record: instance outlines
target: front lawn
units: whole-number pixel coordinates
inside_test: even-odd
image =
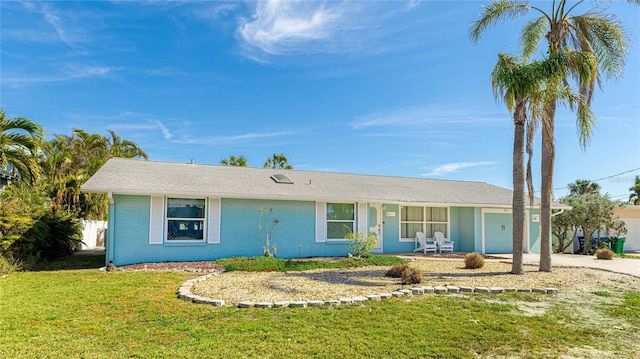
[[[227,307],[219,308],[177,300],[176,291],[181,282],[197,274],[178,272],[102,272],[95,269],[72,269],[100,262],[100,258],[73,256],[48,266],[46,271],[14,273],[0,278],[0,358],[246,358],[320,357],[325,358],[432,358],[468,358],[501,356],[531,358],[557,357],[580,348],[581,357],[598,342],[598,350],[611,354],[630,354],[624,350],[638,350],[637,333],[631,330],[619,331],[617,336],[611,336],[605,325],[577,325],[570,313],[580,309],[549,296],[519,295],[490,296],[486,295],[453,296],[449,295],[423,296],[332,308],[239,309]],[[611,311],[605,306],[589,306],[608,321],[628,329],[624,313],[640,312],[640,293],[626,293],[620,310]],[[551,307],[543,314],[525,313],[516,306],[523,301]],[[594,293],[584,293],[592,298],[599,298]],[[638,325],[636,316],[631,323]]]

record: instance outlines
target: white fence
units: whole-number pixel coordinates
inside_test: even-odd
[[[105,238],[107,226],[107,221],[87,220],[82,220],[83,230],[82,232],[83,236],[83,241],[82,245],[81,250],[92,249],[98,247],[104,247],[105,243]]]

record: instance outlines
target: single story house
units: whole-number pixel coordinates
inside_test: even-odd
[[[454,251],[489,253],[512,253],[512,191],[483,182],[441,180],[278,169],[175,163],[113,158],[82,186],[83,192],[108,194],[109,213],[106,243],[106,261],[119,265],[149,262],[211,260],[224,257],[262,255],[265,243],[263,230],[258,227],[262,208],[272,208],[271,217],[279,221],[271,233],[271,244],[276,244],[278,257],[344,256],[350,251],[344,236],[348,231],[374,232],[378,237],[377,245],[372,252],[381,253],[413,252],[416,232],[421,230],[429,238],[438,230],[454,242]],[[528,208],[524,252],[539,252],[539,208]]]
[[[624,250],[629,252],[636,251],[640,251],[640,205],[627,205],[627,206],[614,209],[614,216],[619,216],[624,221],[628,231],[625,235],[626,240],[624,246]]]

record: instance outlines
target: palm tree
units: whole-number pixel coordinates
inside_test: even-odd
[[[10,171],[12,175],[20,175],[18,177],[31,185],[40,175],[40,169],[37,163],[36,157],[38,149],[44,138],[44,130],[35,122],[26,118],[6,118],[4,111],[0,108],[0,169],[6,171]]]
[[[133,142],[122,138],[113,131],[109,130],[110,138],[97,134],[92,134],[80,129],[74,129],[71,135],[58,135],[44,144],[40,158],[40,163],[45,175],[47,187],[55,207],[69,211],[87,219],[102,219],[106,217],[107,205],[107,197],[103,194],[89,194],[80,192],[80,187],[111,157],[123,157],[130,158],[141,157],[147,160],[147,154],[143,151]]]
[[[285,155],[281,153],[282,154],[273,154],[273,156],[272,157],[267,159],[263,167],[266,168],[272,168],[289,169],[293,169],[293,168],[289,163],[288,165],[288,160],[286,156]]]
[[[110,155],[110,157],[138,158],[143,158],[146,160],[148,159],[148,155],[142,150],[138,146],[135,142],[128,140],[124,139],[120,136],[113,130],[108,130],[112,138],[106,140],[108,144]]]
[[[247,167],[248,163],[246,157],[242,156],[237,156],[233,155],[228,158],[221,158],[220,163],[221,165],[228,166],[232,166]]]
[[[540,120],[542,114],[541,107],[549,91],[554,93],[558,89],[551,89],[544,87],[549,79],[560,76],[573,69],[575,60],[580,64],[590,64],[577,58],[592,56],[587,53],[582,54],[570,53],[541,61],[535,61],[529,64],[519,64],[515,58],[502,54],[498,54],[498,61],[491,75],[491,80],[495,98],[503,100],[507,107],[513,114],[514,125],[513,172],[513,201],[512,205],[513,215],[513,252],[512,273],[521,274],[523,270],[522,258],[525,222],[525,182],[524,163],[525,141],[525,125],[529,122],[527,127],[529,132],[535,127],[534,123]],[[559,95],[571,105],[574,98],[566,89]],[[590,62],[592,72],[596,72],[594,60]],[[583,71],[589,71],[589,69],[579,69]],[[527,120],[527,112],[531,118]],[[527,142],[532,141],[530,135]]]
[[[573,183],[568,184],[569,194],[572,195],[580,195],[592,193],[599,193],[600,189],[600,185],[594,182],[587,180],[577,180]]]
[[[631,193],[629,197],[629,202],[632,204],[636,205],[640,205],[640,176],[636,175],[634,181],[634,185],[629,188],[629,190]]]
[[[620,23],[614,15],[593,11],[580,15],[572,15],[572,11],[584,0],[578,1],[568,8],[566,0],[553,1],[550,13],[531,5],[526,1],[496,0],[484,7],[479,19],[471,25],[470,38],[477,43],[485,30],[501,21],[523,17],[532,10],[542,15],[527,22],[524,27],[521,36],[522,57],[527,60],[535,54],[543,37],[547,40],[549,56],[557,55],[569,50],[592,53],[596,57],[600,72],[608,76],[620,76],[624,67],[624,58],[627,43]],[[551,248],[550,244],[551,226],[551,208],[553,173],[553,166],[555,158],[554,131],[554,122],[557,103],[557,97],[552,95],[547,97],[544,104],[542,125],[541,188],[541,238],[540,271],[551,271]],[[579,84],[579,92],[582,97],[577,110],[579,139],[581,146],[585,148],[590,138],[594,123],[583,117],[590,105],[596,83],[600,84],[600,76],[593,76],[589,81],[573,75],[562,78],[552,79],[547,87],[554,88],[567,83],[569,79],[575,79]],[[632,3],[640,4],[640,0],[628,0]]]

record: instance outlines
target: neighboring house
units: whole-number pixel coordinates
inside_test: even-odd
[[[625,235],[626,239],[624,246],[624,251],[640,251],[640,205],[629,205],[624,207],[614,209],[614,216],[619,216],[624,221],[628,231]]]
[[[441,180],[275,169],[160,162],[115,158],[110,160],[81,187],[84,192],[107,193],[109,200],[109,219],[106,243],[107,259],[117,265],[148,262],[209,260],[222,257],[263,255],[264,238],[258,227],[261,207],[271,207],[273,217],[280,221],[271,235],[271,244],[276,244],[278,257],[345,256],[349,250],[345,235],[349,231],[369,231],[378,235],[378,243],[372,252],[383,253],[412,252],[416,231],[423,231],[429,237],[439,230],[455,242],[455,252],[510,253],[512,249],[512,191],[482,182]],[[539,209],[527,209],[525,252],[539,252]]]

